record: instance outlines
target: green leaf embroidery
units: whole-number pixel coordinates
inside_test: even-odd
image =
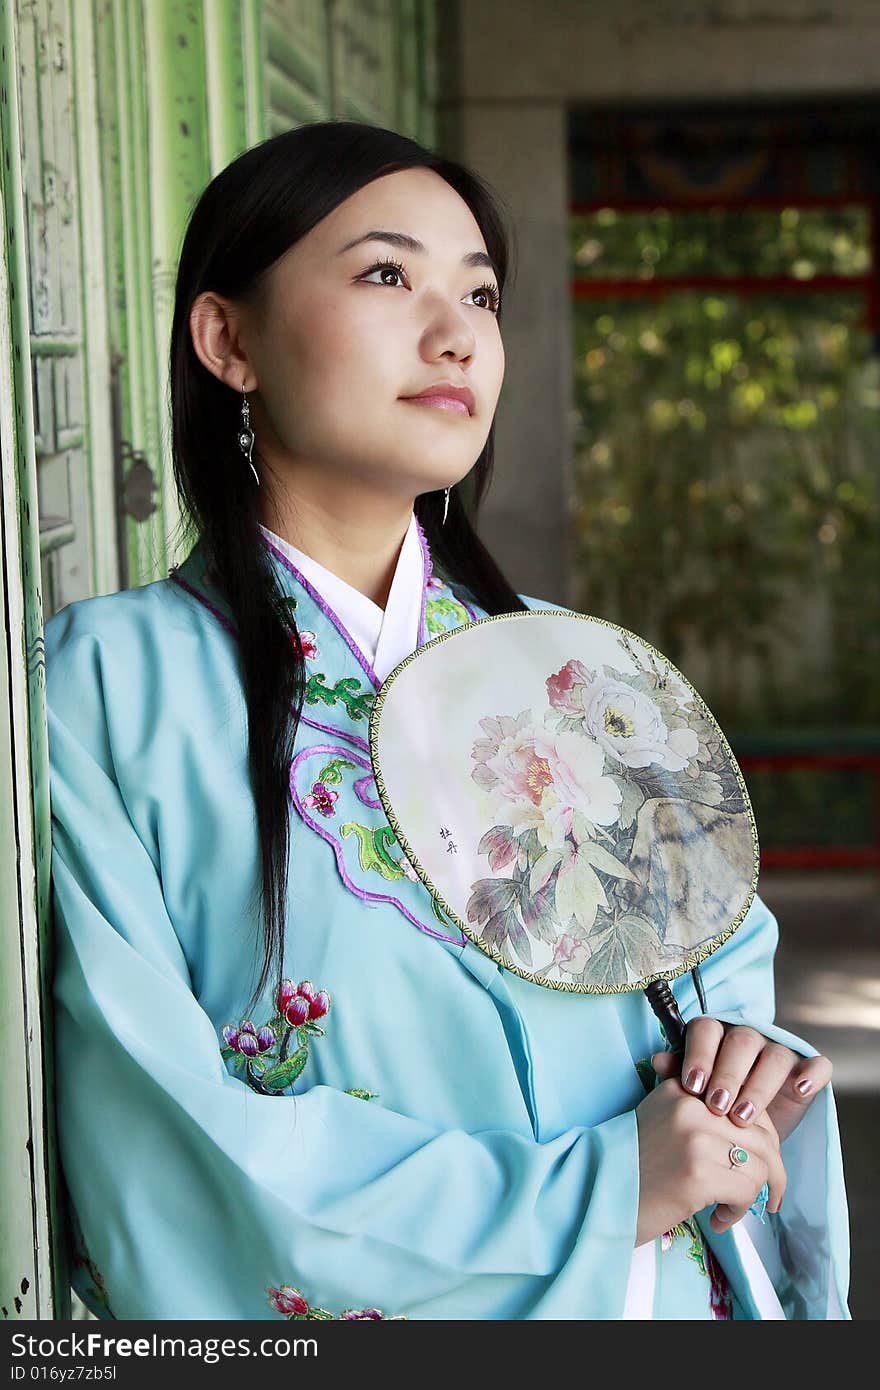
[[[447,630],[443,619],[453,618],[456,623],[469,623],[470,619],[466,610],[461,603],[453,599],[443,598],[433,598],[426,601],[426,626],[428,631],[434,635]]]
[[[263,1084],[273,1091],[282,1090],[293,1083],[302,1072],[308,1060],[308,1044],[303,1044],[298,1050],[280,1064],[265,1072],[261,1079]]]
[[[354,721],[367,720],[374,697],[373,692],[363,690],[358,680],[352,676],[339,679],[333,687],[326,687],[326,675],[322,672],[312,674],[307,681],[304,698],[307,703],[313,705],[322,702],[331,707],[341,702],[345,707],[347,712]]]
[[[373,829],[356,822],[346,822],[340,826],[340,832],[343,837],[353,834],[357,835],[360,867],[365,871],[374,870],[387,880],[398,880],[404,876],[396,861],[386,852],[386,842],[397,843],[392,830],[386,825]]]
[[[336,758],[329,761],[319,773],[317,781],[326,785],[340,785],[343,780],[343,768],[355,768],[356,764],[350,760],[342,758]]]

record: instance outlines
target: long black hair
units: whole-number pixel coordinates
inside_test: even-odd
[[[436,172],[462,197],[477,221],[503,290],[509,259],[508,235],[499,202],[480,176],[397,132],[345,119],[308,124],[267,139],[236,158],[207,185],[193,209],[183,241],[177,277],[170,355],[173,466],[186,537],[193,533],[203,542],[209,567],[235,618],[248,717],[249,763],[261,856],[260,912],[265,934],[263,968],[246,1012],[257,1002],[268,980],[283,975],[289,840],[289,772],[306,683],[304,659],[296,625],[279,587],[259,529],[259,489],[238,444],[242,398],[202,365],[194,349],[188,322],[193,303],[206,290],[237,301],[257,300],[265,283],[260,277],[296,242],[362,186],[399,169],[425,167]],[[460,487],[451,488],[446,525],[441,526],[443,490],[425,493],[415,500],[414,511],[425,532],[437,572],[465,589],[489,615],[521,610],[525,607],[475,532]],[[495,421],[471,473],[469,509],[475,516],[491,480]]]

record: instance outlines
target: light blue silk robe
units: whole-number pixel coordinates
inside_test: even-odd
[[[329,605],[276,546],[268,551],[308,643],[308,691],[292,764],[291,848],[285,970],[310,1016],[286,1038],[287,1086],[271,1090],[283,1062],[274,984],[247,1021],[241,1017],[261,962],[256,824],[247,768],[245,707],[232,620],[197,547],[172,578],[69,605],[46,623],[56,965],[54,978],[59,1144],[70,1199],[76,1290],[99,1319],[379,1318],[442,1319],[620,1319],[626,1315],[640,1190],[636,1107],[646,1092],[635,1065],[664,1044],[642,991],[603,998],[546,990],[499,968],[435,910],[426,887],[405,868],[370,775],[367,719],[379,678]],[[760,1227],[761,1260],[787,1318],[847,1318],[848,1230],[839,1141],[831,1088],[825,1088],[782,1149],[790,1179],[783,1210]],[[647,1315],[662,1319],[761,1318],[753,1275],[733,1234],[710,1232],[707,1210],[655,1245],[655,1273]],[[815,1049],[773,1025],[776,920],[757,897],[738,931],[701,967],[710,1015],[753,1026],[808,1056]],[[420,644],[485,612],[431,573],[430,554],[419,530],[424,559]],[[685,1019],[700,1011],[689,974],[673,985]],[[522,596],[532,609],[558,606]]]

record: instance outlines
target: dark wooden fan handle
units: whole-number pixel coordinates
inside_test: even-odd
[[[644,991],[653,1011],[661,1023],[671,1049],[676,1052],[683,1051],[686,1027],[668,981],[658,980],[648,985]]]

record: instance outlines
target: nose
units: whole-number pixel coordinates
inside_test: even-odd
[[[475,346],[475,334],[464,310],[448,297],[438,294],[432,299],[427,321],[423,331],[421,344],[423,357],[429,360],[450,356],[456,361],[465,360],[472,356]]]

